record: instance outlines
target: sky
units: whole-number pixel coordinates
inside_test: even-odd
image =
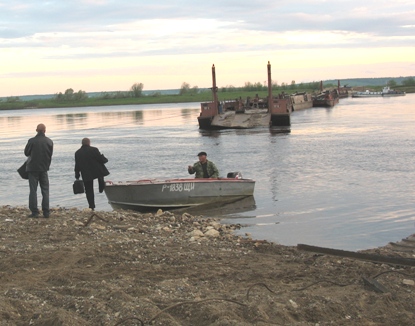
[[[96,0],[46,1],[0,0],[0,97],[27,95],[56,94],[70,88],[87,92],[128,91],[134,83],[142,83],[145,90],[179,89],[184,82],[193,87],[206,88],[212,85],[211,67],[215,64],[217,87],[242,86],[246,83],[267,82],[267,61],[271,64],[273,83],[298,83],[334,79],[415,76],[415,2],[403,0],[384,1],[326,0],[220,0],[201,1],[195,0]]]

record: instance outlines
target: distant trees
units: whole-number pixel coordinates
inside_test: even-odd
[[[11,96],[13,97],[7,97],[6,102],[8,103],[12,103],[20,101],[20,98],[19,97],[15,97]]]
[[[129,91],[119,91],[115,92],[105,92],[101,93],[101,97],[100,95],[99,98],[106,99],[118,99],[127,98],[131,98],[131,92]]]
[[[397,84],[395,80],[392,79],[387,82],[387,86],[391,87],[395,87]]]
[[[407,78],[402,81],[402,85],[407,86],[415,86],[415,79],[412,77],[408,77],[410,78]]]
[[[231,85],[226,85],[228,86],[222,87],[221,86],[220,91],[223,92],[231,92],[236,90],[235,86]]]
[[[55,97],[55,100],[58,101],[76,101],[83,100],[88,98],[88,96],[85,91],[79,90],[76,94],[72,88],[65,90],[65,93],[62,94],[62,92],[58,93]]]
[[[194,86],[191,88],[189,83],[185,82],[183,82],[180,89],[179,94],[180,95],[191,94],[195,94],[199,93],[199,89],[198,86]]]
[[[293,79],[290,86],[290,90],[291,88],[292,90],[296,88],[296,84],[294,80]]]
[[[242,88],[242,90],[247,91],[259,91],[266,90],[267,87],[261,84],[263,83],[259,82],[253,83],[249,82],[245,82],[245,84]]]
[[[182,95],[188,93],[190,90],[190,84],[185,82],[183,82],[180,88],[179,94]]]
[[[137,98],[142,96],[142,91],[144,86],[143,83],[136,83],[132,85],[130,89],[131,95],[133,97]]]

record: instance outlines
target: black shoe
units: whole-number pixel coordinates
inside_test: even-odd
[[[50,216],[50,214],[43,214],[44,219],[45,218],[49,218]]]
[[[39,216],[39,214],[38,214],[33,213],[27,216],[29,218],[38,218]]]

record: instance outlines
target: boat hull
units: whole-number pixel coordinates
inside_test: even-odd
[[[218,179],[192,179],[144,180],[113,183],[107,180],[105,191],[109,204],[115,209],[129,209],[142,211],[146,211],[160,209],[171,209],[189,207],[218,202],[232,201],[253,195],[255,183],[255,180],[247,179],[220,178]]]
[[[317,99],[313,101],[313,107],[333,107],[337,104],[339,103],[339,98],[334,98],[336,99]]]
[[[265,110],[246,110],[245,113],[238,113],[234,111],[229,111],[225,113],[214,116],[211,123],[211,127],[219,129],[248,129],[258,127],[269,127],[270,123],[270,114]]]
[[[304,110],[305,109],[312,108],[313,106],[313,100],[311,95],[309,94],[304,93],[300,94],[294,94],[290,95],[292,104],[292,111]]]
[[[385,93],[381,96],[386,97],[391,97],[404,96],[407,94],[403,92],[400,93]]]
[[[372,92],[370,93],[360,92],[358,93],[353,93],[352,96],[354,98],[368,98],[377,97],[381,97],[383,96],[381,92]]]

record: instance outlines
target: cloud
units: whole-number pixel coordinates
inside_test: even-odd
[[[66,1],[0,1],[0,81],[7,76],[30,76],[35,71],[54,69],[59,65],[65,65],[76,71],[83,71],[94,60],[99,60],[100,65],[123,69],[123,59],[139,67],[141,60],[151,65],[151,59],[162,65],[168,65],[167,60],[177,61],[181,57],[201,62],[231,58],[236,62],[239,56],[244,55],[247,61],[262,57],[264,61],[277,56],[288,58],[293,51],[303,51],[304,60],[311,60],[308,54],[316,50],[335,52],[359,50],[365,63],[363,52],[372,53],[369,49],[399,48],[408,50],[414,48],[415,40],[413,18],[415,14],[415,5],[410,1],[367,1],[341,0],[331,1],[317,0],[269,1],[255,0],[243,2],[238,0],[210,1],[136,1],[88,0]],[[385,58],[386,62],[397,58]]]

